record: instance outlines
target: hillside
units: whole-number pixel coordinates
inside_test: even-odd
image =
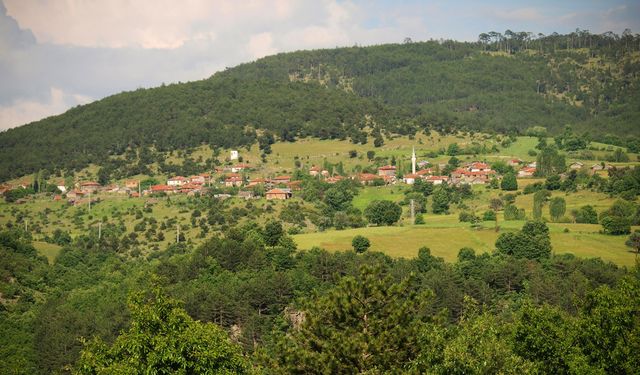
[[[63,114],[0,133],[0,182],[44,169],[50,172],[81,169],[90,164],[103,165],[111,156],[120,155],[131,149],[176,150],[207,144],[213,148],[251,145],[267,132],[284,141],[311,136],[323,139],[351,139],[355,142],[366,142],[366,136],[380,138],[390,134],[412,134],[417,131],[431,129],[446,133],[456,129],[524,133],[533,126],[544,126],[552,133],[559,133],[568,123],[578,132],[596,139],[623,145],[634,144],[639,135],[637,124],[640,114],[638,38],[633,36],[557,35],[531,40],[517,33],[507,38],[481,38],[479,43],[436,41],[287,53],[268,57],[221,72],[205,80],[121,93],[87,105],[74,108]]]

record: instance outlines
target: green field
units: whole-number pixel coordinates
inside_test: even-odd
[[[455,261],[460,247],[471,247],[478,253],[493,251],[495,241],[499,234],[491,227],[492,223],[485,223],[485,229],[476,230],[463,223],[454,227],[449,227],[452,218],[447,218],[444,226],[436,227],[436,221],[426,225],[411,226],[373,227],[295,235],[294,239],[300,249],[309,249],[316,246],[332,251],[351,250],[351,240],[356,235],[363,235],[371,240],[371,250],[380,251],[393,257],[411,258],[416,256],[419,248],[425,246],[431,249],[431,253],[450,262]],[[573,224],[559,224],[549,223],[554,254],[571,253],[577,256],[588,258],[599,257],[606,261],[610,261],[619,265],[628,266],[635,264],[635,256],[625,244],[626,236],[608,236],[597,233],[599,225]],[[508,227],[518,228],[522,226],[523,222],[508,222]],[[570,232],[564,234],[564,228],[568,228]]]
[[[57,245],[41,241],[33,241],[33,245],[36,249],[40,255],[45,256],[48,260],[49,264],[53,264],[55,259],[58,255],[60,253],[61,247]]]

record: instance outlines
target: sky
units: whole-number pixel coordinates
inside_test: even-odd
[[[602,0],[476,1],[328,0],[37,0],[0,0],[0,131],[63,112],[72,107],[84,104],[124,91],[207,78],[217,71],[279,52],[344,46],[401,43],[407,36],[415,41],[444,38],[475,42],[481,32],[510,30],[549,34],[553,32],[566,33],[578,28],[597,33],[612,31],[619,34],[627,28],[640,33],[640,1]]]

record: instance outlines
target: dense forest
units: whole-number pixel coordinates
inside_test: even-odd
[[[431,255],[426,243],[414,260],[394,259],[380,253],[363,250],[332,253],[319,249],[300,252],[278,222],[271,221],[262,226],[252,223],[234,227],[196,247],[178,243],[146,257],[119,250],[111,236],[83,235],[68,242],[52,266],[36,254],[28,235],[16,228],[0,231],[2,309],[0,313],[1,373],[21,374],[78,373],[200,373],[208,371],[228,373],[443,373],[633,373],[640,365],[640,273],[637,266],[631,271],[600,260],[553,255],[548,229],[543,222],[527,222],[518,233],[501,236],[493,254],[478,254],[471,248],[460,249],[457,262],[451,264]]]
[[[113,155],[121,155],[133,148],[167,151],[207,144],[213,148],[246,146],[255,143],[263,133],[289,142],[301,137],[351,139],[356,142],[391,134],[409,134],[428,129],[441,131],[470,130],[519,134],[534,126],[545,126],[551,134],[558,134],[569,124],[582,136],[624,146],[637,143],[640,112],[640,94],[638,81],[640,37],[627,30],[620,36],[612,33],[592,34],[584,29],[565,35],[536,35],[524,32],[483,33],[475,43],[446,40],[404,43],[365,47],[352,47],[278,54],[220,72],[207,79],[121,93],[90,104],[73,108],[65,113],[0,133],[0,182],[44,169],[50,173],[78,170],[92,163],[102,165]]]

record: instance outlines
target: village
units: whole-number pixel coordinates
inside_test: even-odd
[[[95,202],[98,194],[112,194],[123,195],[133,198],[179,194],[190,196],[207,193],[215,189],[215,198],[224,199],[234,196],[245,199],[253,199],[263,197],[269,200],[286,200],[293,197],[301,188],[302,180],[294,178],[295,173],[270,176],[260,176],[260,169],[244,163],[237,163],[214,169],[211,173],[202,173],[188,177],[180,176],[173,176],[167,179],[165,183],[143,186],[143,181],[136,179],[128,179],[119,184],[115,183],[104,186],[95,181],[79,181],[68,187],[62,180],[56,183],[57,192],[53,196],[53,200],[58,201],[65,200],[72,205]],[[502,178],[501,174],[491,168],[489,161],[474,161],[465,163],[453,168],[448,163],[431,163],[425,160],[418,161],[414,147],[411,156],[411,173],[402,174],[397,166],[391,165],[371,167],[376,173],[363,172],[346,175],[341,175],[315,165],[299,168],[300,172],[319,179],[329,184],[334,184],[344,179],[350,179],[366,186],[380,186],[402,184],[411,185],[419,180],[436,185],[444,184],[455,185],[480,185],[489,184]],[[518,178],[534,178],[537,170],[537,162],[527,162],[517,158],[507,160],[506,164],[514,170]],[[30,183],[24,182],[13,186],[7,184],[0,186],[0,195],[13,189],[27,188]],[[597,163],[587,168],[591,174],[612,168],[609,164]],[[587,169],[583,163],[576,161],[568,166],[568,170],[582,170]],[[229,160],[239,160],[239,154],[237,150],[231,150]],[[19,199],[16,203],[23,203],[25,199]]]

